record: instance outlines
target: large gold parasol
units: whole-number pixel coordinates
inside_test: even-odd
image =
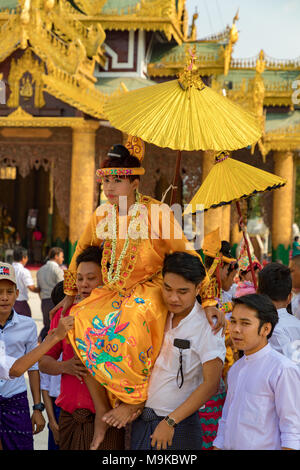
[[[256,143],[261,136],[262,132],[255,115],[247,111],[227,98],[219,94],[203,83],[195,64],[195,54],[190,51],[189,62],[177,80],[172,80],[159,84],[131,91],[121,96],[109,99],[104,106],[104,114],[114,127],[130,135],[139,137],[145,141],[161,147],[168,147],[178,151],[178,155],[173,183],[173,188],[177,186],[181,159],[181,151],[206,150],[236,150]],[[175,191],[172,190],[171,205],[175,198]]]
[[[227,98],[214,91],[203,83],[192,58],[190,63],[180,75],[178,79],[131,91],[123,95],[108,100],[104,106],[104,113],[114,127],[125,133],[140,137],[145,141],[161,147],[168,147],[172,149],[189,151],[198,150],[236,150],[256,143],[260,137],[262,133],[255,115],[245,110]]]
[[[251,269],[254,286],[257,287],[252,262],[248,240],[245,231],[239,201],[240,199],[249,197],[257,193],[276,189],[284,186],[287,181],[273,174],[244,163],[230,158],[228,152],[220,152],[216,157],[215,163],[197,192],[185,210],[184,214],[192,214],[201,209],[205,211],[209,209],[236,202],[239,217],[239,221],[243,234]]]

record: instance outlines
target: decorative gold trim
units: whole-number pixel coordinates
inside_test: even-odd
[[[82,118],[76,117],[36,117],[27,112],[23,108],[19,107],[9,115],[5,117],[0,117],[0,127],[61,127],[80,128],[88,130],[89,129],[96,130],[99,126],[99,122],[92,120],[86,120]]]

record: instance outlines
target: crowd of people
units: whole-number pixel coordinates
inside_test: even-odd
[[[37,272],[37,287],[26,267],[26,251],[18,247],[13,265],[0,262],[0,442],[3,449],[33,450],[33,436],[44,428],[47,413],[49,432],[48,450],[162,450],[261,450],[300,449],[300,254],[294,253],[288,267],[278,262],[261,265],[252,252],[250,260],[244,245],[237,259],[232,255],[230,243],[220,240],[218,229],[205,237],[201,252],[191,250],[185,237],[175,236],[178,224],[171,210],[165,204],[155,224],[148,209],[162,204],[138,192],[139,179],[143,171],[140,161],[120,144],[112,148],[98,173],[108,202],[93,214],[80,239],[69,267],[62,271],[63,251],[57,248],[51,248],[47,263]],[[44,327],[38,335],[28,304],[28,289],[41,295]],[[33,414],[29,409],[24,373],[26,369],[28,373],[33,402]],[[171,228],[167,239],[162,235],[167,220]],[[128,210],[119,205],[120,197],[126,197]],[[130,236],[135,226],[139,228],[140,238]],[[146,236],[155,225],[155,238]],[[120,236],[121,224],[125,224],[124,237]]]

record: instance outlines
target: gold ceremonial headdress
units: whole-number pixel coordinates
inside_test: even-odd
[[[232,257],[232,258],[226,256],[220,251],[222,246],[222,243],[220,237],[220,232],[218,227],[216,230],[211,232],[205,236],[203,243],[203,247],[202,248],[204,255],[214,258],[218,258],[226,263],[236,262],[236,259]]]
[[[99,178],[106,176],[123,176],[142,175],[145,173],[145,169],[142,167],[131,168],[125,167],[115,167],[113,168],[101,168],[97,170],[96,174]],[[145,148],[143,140],[137,137],[129,135],[126,143],[125,147],[129,152],[133,156],[137,158],[142,161],[145,152]],[[108,153],[108,157],[120,158],[123,156],[115,151],[115,146],[113,146]]]

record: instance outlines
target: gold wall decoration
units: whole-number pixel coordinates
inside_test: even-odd
[[[44,106],[45,102],[43,92],[42,74],[44,73],[44,64],[38,61],[38,59],[34,58],[32,51],[28,48],[20,59],[14,59],[12,60],[8,78],[8,82],[11,93],[7,103],[8,106],[12,108],[17,108],[19,105],[20,95],[29,98],[33,95],[33,83],[35,86],[34,103],[35,107],[40,108]],[[27,75],[30,74],[31,78]]]

